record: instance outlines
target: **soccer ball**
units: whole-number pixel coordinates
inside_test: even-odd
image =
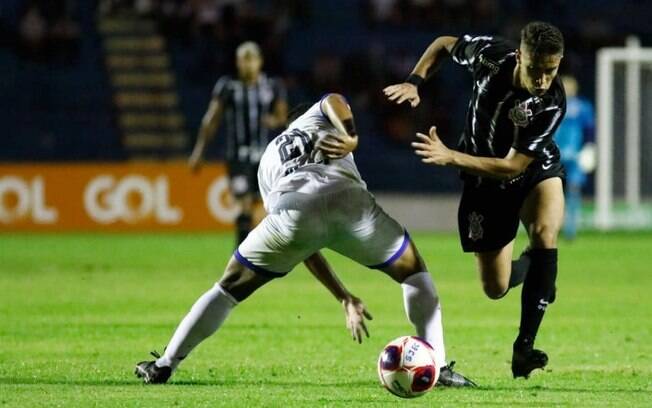
[[[435,360],[433,348],[423,339],[413,336],[404,336],[396,339],[387,344],[380,354],[378,362],[378,372],[381,383],[390,393],[403,398],[415,398],[423,395],[434,387],[439,376],[439,366]]]

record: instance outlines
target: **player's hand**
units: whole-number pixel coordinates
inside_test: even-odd
[[[418,88],[414,85],[410,83],[405,82],[400,84],[391,85],[383,89],[383,91],[390,101],[394,101],[398,104],[402,104],[403,102],[408,101],[413,109],[415,107],[420,103],[420,98],[418,94]]]
[[[329,134],[320,139],[316,144],[316,148],[323,152],[326,157],[330,159],[341,159],[356,149],[358,144],[358,136],[353,136],[341,134],[333,135],[335,134]]]
[[[281,124],[276,120],[276,117],[270,114],[267,114],[262,117],[262,122],[264,126],[270,129],[274,129],[278,127],[280,127]]]
[[[597,158],[596,145],[593,143],[586,143],[583,147],[578,154],[577,159],[580,169],[586,173],[591,173],[595,170],[597,162]]]
[[[373,319],[370,313],[367,311],[365,306],[360,299],[352,295],[351,295],[341,301],[345,312],[347,330],[348,328],[351,333],[353,340],[362,343],[363,336],[361,335],[364,333],[368,339],[369,333],[365,323],[365,318],[369,320]]]
[[[417,133],[416,137],[420,140],[411,144],[415,150],[415,154],[422,157],[422,162],[425,163],[445,166],[451,164],[453,157],[453,151],[446,147],[442,141],[438,137],[435,126],[432,126],[428,135]]]

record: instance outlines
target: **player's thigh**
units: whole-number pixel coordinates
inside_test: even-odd
[[[272,277],[284,276],[296,266],[325,245],[323,216],[320,212],[319,197],[296,193],[287,193],[282,196],[272,213],[267,215],[249,234],[236,250],[235,257],[242,264],[255,272]]]
[[[361,264],[373,269],[397,271],[393,272],[398,278],[398,271],[407,268],[416,269],[422,262],[404,227],[391,217],[385,213],[381,207],[377,205],[372,195],[363,189],[350,189],[331,198],[334,204],[329,212],[333,226],[328,247],[333,250]]]
[[[246,267],[237,260],[235,256],[232,256],[228,263],[224,273],[219,282],[220,285],[240,303],[258,289],[273,279],[273,277],[261,275]]]
[[[543,180],[533,187],[524,200],[520,213],[520,217],[522,222],[526,228],[532,246],[540,248],[555,248],[557,245],[557,236],[563,223],[564,213],[564,201],[563,184],[561,178],[556,177]]]
[[[500,249],[491,251],[475,253],[476,262],[485,294],[489,297],[495,299],[502,297],[509,288],[509,281],[511,273],[511,265],[513,252],[514,240]]]

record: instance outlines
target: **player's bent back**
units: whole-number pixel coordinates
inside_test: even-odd
[[[285,275],[296,265],[320,249],[327,247],[364,265],[374,268],[381,268],[387,266],[401,255],[409,243],[409,238],[403,227],[382,210],[368,191],[358,171],[351,152],[339,159],[330,160],[316,147],[322,138],[339,132],[322,108],[323,98],[288,126],[287,130],[269,144],[263,156],[259,170],[260,190],[268,215],[240,246],[234,256],[247,267],[259,273],[273,277]]]

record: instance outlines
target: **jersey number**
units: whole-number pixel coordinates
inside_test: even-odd
[[[285,174],[289,174],[301,167],[307,164],[316,163],[313,153],[314,149],[314,144],[310,136],[306,133],[298,129],[294,129],[289,132],[280,136],[276,142],[280,159],[283,165],[286,167]]]

